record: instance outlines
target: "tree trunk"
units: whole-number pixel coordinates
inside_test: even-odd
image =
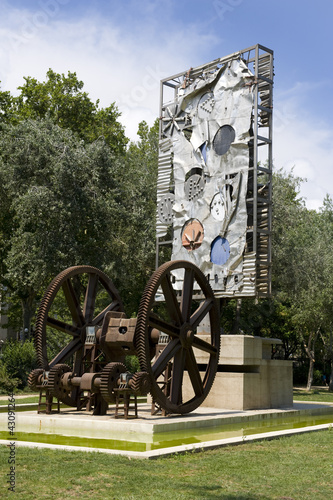
[[[315,333],[311,332],[309,336],[308,343],[306,344],[302,333],[301,337],[303,341],[303,345],[306,353],[309,358],[309,364],[308,377],[306,390],[310,392],[313,381],[314,366],[315,360],[314,353],[315,355],[315,349],[316,341],[320,330],[318,327],[318,329]]]
[[[22,312],[23,326],[23,341],[24,339],[25,341],[26,337],[30,340],[31,336],[31,321],[35,311],[35,294],[33,294],[28,297],[24,299],[21,299]]]
[[[313,382],[314,366],[315,360],[311,357],[310,359],[308,375],[307,385],[306,390],[309,391],[311,390],[311,387]]]
[[[329,392],[333,392],[333,337],[332,330],[331,328],[330,335],[329,356],[330,360],[331,371],[330,375],[329,384]]]
[[[329,392],[333,392],[333,363],[331,360],[331,370],[329,384]]]

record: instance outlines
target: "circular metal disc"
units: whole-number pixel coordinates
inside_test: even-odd
[[[223,196],[221,192],[217,192],[212,199],[210,206],[211,213],[214,218],[215,219],[219,221],[223,221],[225,217],[225,211],[226,213],[225,206],[225,201]]]
[[[213,147],[216,153],[221,156],[225,154],[229,150],[231,145],[235,139],[235,131],[233,127],[229,125],[224,125],[218,129],[213,140]]]
[[[227,261],[229,259],[230,253],[230,245],[227,239],[219,236],[213,240],[211,247],[211,262],[218,265],[224,265]]]
[[[205,182],[203,176],[199,174],[194,174],[189,177],[185,183],[185,194],[188,200],[190,201],[194,201],[202,196],[204,190]]]
[[[173,193],[168,193],[167,195],[163,196],[160,200],[158,204],[158,214],[159,220],[163,223],[168,224],[172,224],[173,217],[172,208],[175,198],[175,197]]]

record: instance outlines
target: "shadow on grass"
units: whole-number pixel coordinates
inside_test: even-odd
[[[231,493],[223,490],[223,486],[217,485],[203,486],[187,485],[186,489],[182,484],[182,490],[187,490],[187,496],[184,498],[192,498],[208,500],[258,500],[258,495],[253,495],[245,492],[243,493]],[[260,495],[260,500],[270,500],[271,497]]]

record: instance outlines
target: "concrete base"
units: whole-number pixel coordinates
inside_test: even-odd
[[[241,335],[222,335],[220,355],[218,371],[212,389],[203,404],[204,407],[225,408],[235,410],[261,409],[268,408],[283,408],[292,406],[293,400],[293,384],[292,361],[288,361],[276,359],[271,359],[272,347],[282,343],[281,340]],[[192,398],[192,388],[188,378],[185,373],[183,387],[184,400]],[[198,363],[207,363],[206,355],[196,351],[196,356]]]

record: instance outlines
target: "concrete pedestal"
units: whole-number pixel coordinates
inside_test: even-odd
[[[293,384],[292,361],[271,359],[272,345],[282,344],[281,340],[239,335],[222,335],[219,365],[215,381],[211,390],[203,405],[207,407],[232,409],[233,410],[244,410],[268,408],[278,408],[291,407],[293,403]],[[183,389],[184,395],[190,394],[191,387],[188,377],[184,376]],[[207,360],[197,351],[196,356],[199,363],[203,363]]]

